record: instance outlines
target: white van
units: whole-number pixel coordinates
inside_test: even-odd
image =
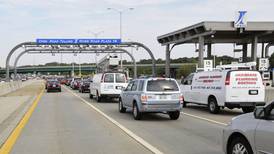
[[[226,107],[230,109],[237,108],[242,108],[243,112],[252,112],[256,106],[261,106],[265,105],[265,90],[260,73],[258,71],[242,70],[216,70],[212,71],[208,71],[193,73],[191,74],[182,81],[181,89],[183,94],[185,103],[184,104],[188,103],[192,103],[204,105],[207,105],[210,112],[213,113],[218,113],[220,107]]]
[[[91,83],[90,84],[90,98],[92,98],[95,96],[97,101],[100,102],[102,98],[119,98],[122,90],[124,88],[127,86],[127,79],[125,73],[119,72],[105,72],[103,73],[95,74],[93,78],[93,82]]]

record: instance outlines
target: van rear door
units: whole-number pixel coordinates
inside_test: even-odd
[[[229,102],[264,102],[264,99],[265,91],[261,76],[259,72],[255,71],[229,71],[225,82],[226,86],[226,101]]]

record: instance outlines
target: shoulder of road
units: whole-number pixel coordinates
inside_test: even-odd
[[[1,85],[0,102],[0,147],[1,147],[10,135],[14,129],[18,124],[30,107],[32,103],[39,93],[43,87],[43,81],[39,80],[29,80],[31,81],[21,82],[16,82],[10,83],[7,85]],[[12,88],[9,87],[14,87]]]

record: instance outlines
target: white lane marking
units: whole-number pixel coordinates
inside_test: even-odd
[[[146,148],[152,152],[156,154],[163,154],[163,152],[162,152],[158,149],[150,144],[142,138],[138,136],[128,129],[115,120],[109,116],[107,115],[99,109],[95,107],[95,106],[91,104],[75,93],[70,90],[66,87],[64,88],[66,89],[76,97],[80,99],[84,103],[90,107],[92,108],[103,116],[108,120],[114,124],[122,130],[129,136],[135,140]]]
[[[207,121],[213,123],[218,124],[223,126],[227,126],[227,124],[225,123],[220,122],[213,120],[205,118],[191,114],[185,113],[186,112],[182,112],[180,113],[194,118]]]

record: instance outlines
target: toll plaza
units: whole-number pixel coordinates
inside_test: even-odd
[[[211,59],[212,55],[212,45],[217,44],[234,44],[242,46],[241,53],[242,51],[242,61],[247,63],[248,51],[248,45],[251,45],[251,59],[253,62],[257,62],[258,48],[258,44],[261,43],[262,45],[262,57],[269,57],[269,48],[273,45],[274,39],[274,22],[248,22],[241,26],[237,26],[233,21],[222,22],[214,21],[205,21],[165,34],[157,37],[158,42],[163,46],[165,46],[166,60],[166,66],[165,70],[166,76],[170,76],[170,55],[173,48],[179,45],[188,44],[198,44],[198,60],[199,58],[198,67],[202,69],[204,64],[205,50],[207,54],[206,57]]]

